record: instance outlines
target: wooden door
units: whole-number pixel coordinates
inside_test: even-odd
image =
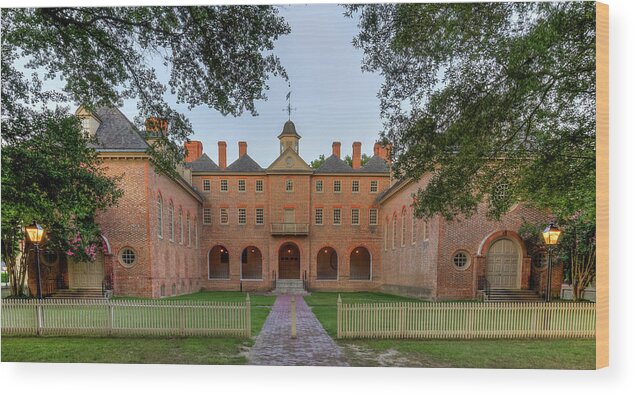
[[[104,277],[104,258],[103,254],[99,253],[94,262],[77,261],[73,259],[68,259],[69,288],[101,288]]]
[[[491,288],[515,289],[519,288],[518,276],[519,270],[519,255],[515,243],[508,239],[500,239],[493,243],[487,255],[486,266],[486,276]]]

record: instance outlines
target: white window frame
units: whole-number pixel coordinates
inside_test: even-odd
[[[395,241],[396,239],[396,232],[397,218],[399,218],[395,215],[393,216],[392,229],[392,250],[394,250],[396,245]]]
[[[187,220],[187,232],[188,246],[191,246],[191,224],[190,215],[188,211],[186,218]]]
[[[333,192],[336,193],[341,193],[342,185],[341,180],[334,180],[333,183]]]
[[[355,226],[359,226],[360,224],[360,209],[358,208],[352,208],[351,211],[351,225]],[[355,221],[355,212],[356,214],[356,224]]]
[[[323,193],[323,180],[316,180],[315,185],[315,189],[316,193]]]
[[[206,192],[210,192],[211,190],[211,180],[209,179],[203,179],[202,184],[203,182],[203,191]]]
[[[414,245],[416,244],[417,230],[417,219],[415,215],[414,209],[412,209],[412,214],[411,219],[412,217],[411,236],[411,244]]]
[[[260,179],[255,181],[255,189],[256,193],[262,193],[263,191],[263,180]]]
[[[238,191],[241,192],[246,192],[246,180],[244,179],[238,179]]]
[[[211,225],[212,223],[212,209],[210,208],[203,208],[203,225]]]
[[[337,225],[337,226],[341,225],[342,221],[342,209],[340,208],[333,208],[333,225]],[[338,221],[337,219],[338,216]]]
[[[323,225],[324,221],[324,209],[320,207],[315,209],[315,225]]]
[[[163,219],[162,206],[163,202],[162,200],[162,196],[159,194],[157,201],[157,235],[159,239],[163,239]]]
[[[182,207],[183,206],[179,207],[179,221],[180,235],[180,239],[179,244],[181,244],[182,245],[184,241],[184,233],[183,216],[183,212]]]
[[[389,229],[389,225],[387,220],[386,223],[384,225],[384,251],[388,251],[388,243]]]
[[[256,208],[255,211],[255,224],[258,225],[264,225],[264,208]],[[258,214],[261,213],[261,215]]]
[[[227,208],[220,208],[220,223],[221,225],[225,225],[229,224],[229,209]]]
[[[406,223],[407,213],[405,209],[403,209],[401,215],[401,222],[402,220],[401,227],[401,247],[404,247],[405,245],[405,239]]]
[[[378,193],[378,181],[376,180],[371,180],[370,183],[370,193]]]
[[[369,211],[369,225],[374,226],[378,225],[378,209],[376,208],[370,208]],[[373,219],[374,216],[374,221]]]
[[[174,208],[173,203],[174,202],[170,201],[168,207],[168,220],[169,218],[168,227],[168,232],[169,240],[170,242],[174,242],[175,227],[174,226]]]
[[[286,179],[285,182],[285,191],[289,193],[294,192],[294,183],[292,179]],[[290,185],[290,189],[289,187]]]
[[[238,208],[238,224],[241,225],[246,225],[247,223],[247,209],[245,208]]]
[[[352,180],[351,187],[352,194],[353,193],[359,193],[360,191],[360,180]],[[355,187],[356,185],[356,189],[355,191]]]
[[[228,192],[228,180],[226,179],[221,179],[220,182],[220,191],[223,192]]]

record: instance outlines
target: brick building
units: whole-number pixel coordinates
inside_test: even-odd
[[[517,232],[524,219],[535,222],[545,219],[544,213],[519,204],[499,221],[489,220],[482,214],[450,222],[438,217],[425,221],[413,217],[412,194],[429,180],[427,175],[417,182],[409,180],[391,181],[387,149],[374,144],[372,158],[361,166],[361,142],[352,143],[352,167],[341,159],[341,143],[333,142],[332,153],[318,169],[312,169],[300,156],[300,137],[292,121],[286,121],[279,136],[279,157],[265,169],[248,155],[247,142],[239,142],[239,156],[228,165],[225,141],[219,141],[217,163],[206,154],[200,141],[188,141],[185,163],[178,170],[179,177],[171,179],[156,172],[145,151],[160,127],[149,121],[143,134],[139,132],[118,109],[97,109],[93,115],[80,108],[76,114],[83,119],[84,129],[96,137],[96,148],[109,175],[121,175],[124,194],[118,205],[101,214],[98,219],[103,231],[104,251],[94,263],[76,262],[62,254],[48,253],[45,258],[44,284],[51,293],[56,288],[101,288],[102,284],[111,286],[115,295],[161,297],[207,290],[267,291],[297,282],[311,290],[351,291],[374,290],[415,296],[427,299],[469,299],[477,297],[484,280],[494,288],[543,290],[544,272],[540,257],[531,257]],[[555,271],[554,292],[558,291],[562,276],[561,268]]]

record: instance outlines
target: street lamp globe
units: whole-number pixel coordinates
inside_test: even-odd
[[[39,244],[43,238],[45,232],[43,228],[38,224],[34,221],[31,225],[25,227],[26,232],[28,238],[30,242],[35,244]]]
[[[542,233],[544,240],[545,244],[549,246],[557,245],[559,241],[562,232],[552,221],[544,230]]]

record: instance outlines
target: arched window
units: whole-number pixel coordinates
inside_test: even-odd
[[[318,251],[317,258],[317,280],[337,280],[338,276],[338,258],[337,253],[335,249],[330,247],[325,247]]]
[[[416,243],[417,233],[417,220],[414,209],[412,209],[412,217],[411,236],[411,244],[415,244]]]
[[[170,241],[174,241],[174,209],[172,201],[170,201],[168,207],[168,231],[169,239]]]
[[[184,240],[184,236],[183,219],[183,211],[181,206],[179,209],[179,219],[180,237],[180,244],[183,244]]]
[[[250,246],[245,248],[242,252],[241,261],[241,279],[262,279],[262,256],[261,252],[258,248],[253,246]]]
[[[396,232],[397,218],[396,214],[394,214],[392,220],[392,249],[395,249],[396,242],[395,244],[396,236]]]
[[[402,209],[401,222],[402,220],[401,227],[401,247],[404,247],[405,245],[405,241],[406,221],[406,209],[404,208]]]
[[[197,249],[198,245],[198,231],[197,222],[197,218],[194,219],[194,223],[195,241],[195,246]]]
[[[386,218],[384,226],[384,251],[388,251],[388,243],[389,225],[389,220]]]
[[[157,200],[157,233],[159,238],[163,238],[163,222],[162,203],[162,198],[160,194],[159,193]]]
[[[188,246],[191,246],[191,236],[190,219],[190,215],[188,211],[187,216],[187,234]]]
[[[216,245],[210,250],[208,255],[209,273],[209,279],[230,279],[230,265],[229,252],[225,247],[220,245]]]
[[[359,247],[355,248],[351,253],[350,260],[350,280],[371,280],[372,272],[372,268],[371,255],[368,250],[364,247]]]

